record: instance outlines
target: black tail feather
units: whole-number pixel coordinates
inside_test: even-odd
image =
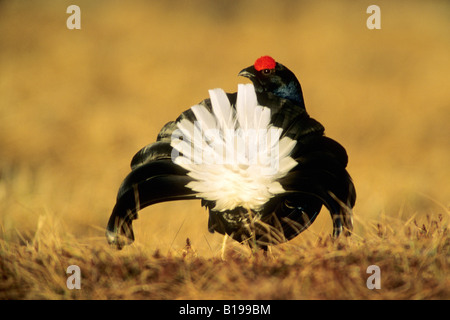
[[[134,236],[132,226],[132,220],[136,219],[138,211],[150,205],[166,201],[196,199],[195,192],[185,186],[193,179],[186,175],[184,170],[169,160],[167,161],[156,161],[145,164],[133,171],[126,177],[119,190],[116,204],[113,210],[107,226],[106,236],[109,243],[115,245],[119,248],[134,241]]]
[[[282,184],[287,193],[300,194],[304,194],[319,199],[324,206],[329,210],[333,223],[333,237],[338,237],[344,230],[344,234],[349,235],[353,229],[352,209],[355,203],[356,195],[355,189],[352,181],[345,169],[333,172],[325,170],[321,167],[317,168],[307,167],[301,168],[288,174],[285,178],[282,179]]]

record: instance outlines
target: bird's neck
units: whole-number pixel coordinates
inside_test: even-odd
[[[300,84],[296,81],[291,81],[285,86],[278,87],[277,89],[273,91],[273,94],[279,97],[293,101],[296,105],[298,105],[302,107],[305,107],[304,102],[302,91]]]

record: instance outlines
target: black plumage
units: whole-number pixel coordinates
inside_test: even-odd
[[[269,108],[271,112],[270,124],[282,129],[282,135],[295,140],[296,144],[290,155],[298,164],[278,181],[285,191],[274,195],[259,210],[252,210],[244,205],[227,210],[215,210],[215,202],[207,199],[201,199],[201,204],[209,209],[208,231],[229,235],[238,242],[246,242],[252,246],[265,248],[269,245],[290,240],[306,229],[315,220],[323,205],[329,210],[333,223],[333,236],[338,237],[343,231],[350,235],[352,228],[352,209],[355,203],[356,195],[353,183],[346,169],[348,159],[346,151],[339,143],[324,135],[324,127],[318,122],[310,117],[306,111],[300,84],[294,74],[281,64],[266,56],[258,59],[255,64],[241,71],[239,75],[249,78],[253,83],[259,105]],[[132,221],[137,218],[137,212],[147,206],[164,201],[198,199],[198,194],[186,185],[195,180],[189,175],[187,170],[173,162],[172,135],[183,118],[193,122],[197,119],[190,108],[181,114],[176,121],[169,122],[161,130],[155,142],[141,149],[133,158],[131,164],[131,171],[120,186],[115,207],[109,220],[106,233],[108,241],[120,248],[134,240]],[[237,93],[226,94],[233,108],[236,103]],[[212,107],[210,98],[199,103],[211,112]]]

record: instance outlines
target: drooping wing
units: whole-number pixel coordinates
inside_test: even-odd
[[[352,211],[356,198],[356,191],[351,178],[346,169],[348,158],[346,150],[337,142],[330,138],[324,136],[324,129],[322,125],[308,115],[305,109],[297,106],[288,100],[279,98],[269,94],[260,94],[258,98],[271,107],[273,111],[272,124],[283,129],[283,133],[296,141],[296,145],[291,156],[299,164],[285,176],[279,180],[286,192],[270,202],[276,204],[275,208],[267,205],[265,216],[274,211],[278,218],[286,217],[301,225],[295,230],[287,223],[284,231],[287,238],[294,236],[304,230],[316,217],[323,203],[330,212],[334,225],[333,235],[338,236],[342,231],[351,232],[353,226]]]

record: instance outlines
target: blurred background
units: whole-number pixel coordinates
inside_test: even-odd
[[[355,209],[355,232],[361,237],[379,221],[394,219],[405,221],[417,216],[443,213],[450,204],[450,3],[446,1],[298,1],[269,0],[213,1],[202,0],[182,1],[27,1],[0,1],[0,237],[8,241],[23,241],[32,237],[42,217],[54,217],[62,233],[71,235],[82,242],[105,244],[104,231],[121,181],[128,174],[131,157],[143,146],[154,141],[160,128],[183,111],[207,97],[207,89],[219,87],[231,92],[236,91],[238,83],[249,81],[236,74],[263,55],[270,55],[293,71],[301,81],[308,113],[326,127],[326,134],[344,145],[349,155],[349,171],[356,185],[358,197]],[[166,250],[183,247],[187,236],[199,252],[216,254],[223,238],[207,232],[207,214],[198,201],[161,204],[144,209],[134,223],[137,242],[151,248]],[[325,209],[308,232],[296,239],[331,232],[331,220]],[[381,30],[368,30],[366,7],[376,3],[381,9]],[[81,30],[68,30],[66,8],[73,3],[81,8]]]

